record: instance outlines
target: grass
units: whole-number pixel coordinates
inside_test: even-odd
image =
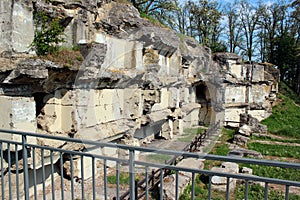
[[[42,57],[42,58],[58,63],[62,65],[66,68],[70,68],[72,67],[78,69],[82,63],[82,62],[84,59],[81,54],[79,50],[77,50],[77,47],[69,48],[61,47],[57,53],[49,54],[46,55]]]
[[[120,175],[119,183],[122,185],[129,185],[130,182],[129,173],[121,172]],[[117,177],[114,175],[110,175],[112,176],[107,176],[107,182],[110,184],[116,184],[117,182]]]
[[[226,156],[230,149],[229,150],[229,146],[226,142],[230,141],[233,137],[233,135],[235,131],[236,130],[232,129],[223,128],[222,131],[222,135],[219,139],[219,143],[216,143],[216,144],[211,151],[210,154],[221,155]],[[204,168],[206,169],[210,169],[214,166],[220,166],[221,164],[221,162],[219,161],[209,160],[205,160],[204,164]]]
[[[300,104],[300,99],[297,95],[288,85],[283,82],[280,82],[279,85],[279,92],[283,94],[294,101],[296,104]]]
[[[130,176],[128,172],[120,172],[119,184],[122,185],[129,185],[130,183]],[[109,175],[108,177],[107,175],[107,180],[108,184],[114,184],[114,186],[117,182],[117,178],[116,175]],[[135,180],[140,181],[140,178],[142,177],[137,177],[136,175]]]
[[[299,170],[297,169],[292,169],[276,167],[264,166],[260,166],[251,164],[240,164],[240,167],[248,167],[252,169],[253,169],[253,174],[257,176],[266,177],[272,178],[289,180],[294,181],[300,181]]]
[[[194,199],[197,200],[208,199],[208,184],[204,183],[203,182],[201,179],[201,175],[197,175],[195,179],[195,185],[194,192],[195,190],[195,195]],[[191,198],[192,190],[192,186],[190,183],[184,190],[182,194],[179,199],[180,200],[190,200]],[[215,191],[213,189],[212,194],[212,200],[223,200],[225,196],[225,192]]]
[[[277,104],[273,109],[272,115],[268,118],[262,121],[262,124],[268,125],[268,129],[270,133],[277,135],[285,136],[300,139],[300,108],[295,102],[300,100],[294,96],[288,89],[281,89],[284,93],[283,94],[279,94],[278,98],[278,102]],[[288,87],[284,86],[284,88]],[[291,99],[291,97],[293,98],[295,99]]]
[[[256,142],[252,142],[254,143],[248,143],[248,148],[259,152],[263,154],[264,155],[269,156],[286,157],[300,159],[300,154],[299,147],[295,146],[278,145],[268,144],[263,144]]]
[[[264,198],[264,187],[261,186],[256,184],[252,184],[249,186],[248,199],[251,200],[263,200]],[[268,199],[271,200],[284,200],[285,198],[284,194],[281,192],[274,190],[270,190],[268,194]],[[244,185],[241,185],[235,189],[234,194],[234,198],[232,199],[244,199],[245,189]],[[290,194],[289,197],[290,200],[295,200],[300,198],[300,196],[292,194]]]
[[[212,150],[211,150],[210,154],[212,154],[226,156],[230,149],[229,148],[228,142],[232,139],[235,131],[236,130],[232,129],[223,128],[222,130],[222,134],[220,138],[219,139],[219,143],[216,143],[216,144]]]

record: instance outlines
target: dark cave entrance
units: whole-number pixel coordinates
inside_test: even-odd
[[[40,113],[41,115],[42,110],[44,107],[46,103],[44,99],[47,94],[48,93],[39,92],[37,93],[35,93],[33,94],[36,106],[36,118]]]
[[[202,104],[199,112],[199,125],[208,125],[210,124],[212,108],[211,107],[211,100],[209,90],[206,83],[203,81],[202,81],[195,85],[196,101],[196,103]]]

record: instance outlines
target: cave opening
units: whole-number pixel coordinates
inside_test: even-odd
[[[40,113],[41,115],[42,110],[44,107],[46,103],[44,100],[44,99],[47,94],[48,93],[41,92],[37,92],[39,93],[34,93],[33,96],[35,101],[36,107],[36,118]]]
[[[199,111],[199,125],[203,126],[204,125],[208,125],[210,124],[211,112],[212,111],[211,106],[211,102],[209,90],[206,83],[203,81],[202,81],[195,85],[196,99],[196,103],[202,104],[201,105],[201,107]]]

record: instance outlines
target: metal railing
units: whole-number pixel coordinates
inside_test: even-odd
[[[227,181],[224,199],[230,199],[232,192],[230,189],[230,180],[235,179],[240,180],[244,180],[244,199],[248,199],[249,185],[252,181],[264,183],[264,199],[268,199],[269,189],[269,184],[277,184],[285,187],[284,197],[289,200],[290,187],[300,187],[300,182],[288,180],[284,180],[243,174],[220,172],[200,169],[196,169],[143,161],[136,158],[140,153],[152,153],[168,155],[172,157],[178,157],[202,159],[259,165],[287,168],[300,169],[300,163],[292,163],[253,159],[185,152],[141,147],[136,147],[119,144],[108,143],[55,136],[0,129],[1,199],[7,199],[119,199],[124,191],[130,190],[130,199],[136,199],[138,195],[138,191],[136,185],[136,178],[145,178],[144,185],[145,199],[150,199],[150,193],[148,188],[151,188],[151,169],[160,170],[158,193],[157,199],[164,199],[164,177],[171,171],[175,176],[175,195],[174,199],[179,199],[180,194],[178,177],[182,172],[191,174],[191,186],[190,199],[194,199],[196,195],[195,186],[195,177],[198,175],[204,175],[208,177],[207,189],[208,191],[207,198],[211,200],[213,196],[212,181],[213,176],[225,177]],[[86,145],[87,149],[77,148],[73,147],[82,145]],[[65,147],[68,146],[78,150],[72,150]],[[125,175],[127,176],[126,183],[123,181]],[[111,156],[112,152],[116,152],[116,156]],[[95,151],[97,148],[99,152]]]

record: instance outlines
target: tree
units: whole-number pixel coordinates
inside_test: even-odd
[[[247,56],[249,61],[252,61],[253,55],[255,50],[254,49],[254,45],[256,37],[256,32],[259,20],[259,12],[246,0],[241,0],[239,10],[240,14],[240,18],[243,35],[244,36],[246,45],[243,47],[239,46],[244,50],[246,56]]]
[[[64,31],[64,27],[60,24],[60,22],[58,18],[54,18],[48,17],[46,13],[42,12],[37,12],[39,13],[35,13],[34,18],[36,29],[33,41],[31,45],[35,50],[38,56],[39,55],[45,55],[49,53],[54,53],[58,51],[57,45],[62,42],[66,42],[62,36]]]
[[[237,49],[242,43],[242,39],[240,29],[241,29],[241,25],[239,20],[239,16],[236,11],[236,2],[234,3],[230,3],[226,4],[225,13],[224,11],[225,16],[227,19],[227,26],[228,38],[229,48],[229,52],[233,53],[237,53]]]

